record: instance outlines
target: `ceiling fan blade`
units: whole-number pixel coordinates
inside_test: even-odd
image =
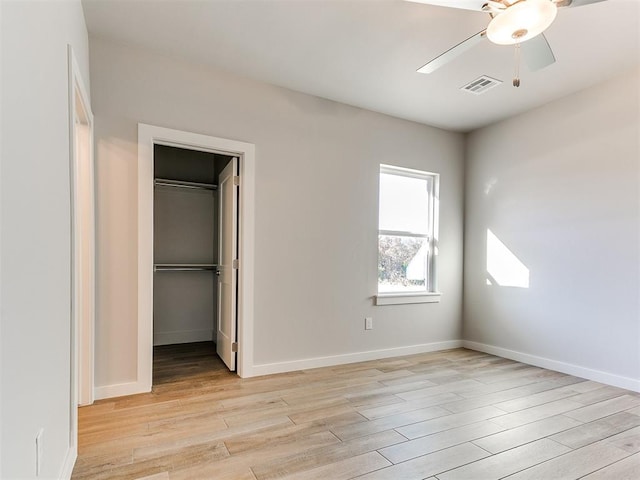
[[[426,74],[431,73],[446,64],[450,62],[463,53],[482,41],[486,36],[486,30],[483,30],[467,39],[438,56],[417,70],[417,72]]]
[[[493,9],[498,11],[503,10],[507,8],[505,4],[504,4],[500,1],[491,0],[487,0],[486,4]]]
[[[521,54],[530,71],[536,71],[555,63],[556,60],[552,50],[544,34],[541,34],[521,44]]]
[[[454,8],[471,10],[478,11],[482,11],[482,7],[487,3],[487,0],[405,0],[411,2],[439,6]]]

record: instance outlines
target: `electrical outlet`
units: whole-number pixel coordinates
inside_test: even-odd
[[[37,434],[35,439],[36,447],[36,477],[40,476],[42,471],[43,451],[43,429],[40,429]]]
[[[365,320],[365,330],[369,330],[373,329],[373,321],[372,317],[366,317]]]

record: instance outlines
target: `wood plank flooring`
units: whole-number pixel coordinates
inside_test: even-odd
[[[578,479],[640,479],[640,394],[470,350],[460,349],[243,380],[226,370],[208,343],[157,348],[154,357],[154,387],[152,393],[101,401],[79,410],[79,455],[73,474],[73,480],[127,479],[152,480],[202,479],[233,480],[387,479],[391,480]]]

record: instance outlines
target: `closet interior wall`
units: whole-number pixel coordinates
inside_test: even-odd
[[[212,153],[159,145],[154,145],[154,176],[156,180],[154,195],[154,311],[153,325],[154,346],[215,340],[217,320],[217,279],[215,266],[218,259],[218,205],[215,187],[219,173],[229,161],[229,157]],[[162,185],[162,180],[200,184],[196,189],[180,186]]]

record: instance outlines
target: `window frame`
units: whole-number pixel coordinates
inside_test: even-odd
[[[378,195],[378,232],[377,239],[379,251],[380,236],[392,236],[422,238],[428,239],[428,249],[425,270],[425,289],[417,291],[395,292],[380,292],[379,283],[377,285],[375,300],[376,305],[391,305],[415,303],[435,303],[440,301],[441,294],[438,290],[437,279],[438,234],[439,220],[439,174],[430,172],[385,164],[380,164],[379,173],[379,183],[382,174],[394,175],[402,177],[415,178],[427,181],[428,193],[428,204],[427,209],[429,217],[428,232],[423,234],[407,231],[384,230],[380,228],[380,198]],[[377,193],[380,195],[380,185]],[[379,263],[379,253],[377,259]]]

